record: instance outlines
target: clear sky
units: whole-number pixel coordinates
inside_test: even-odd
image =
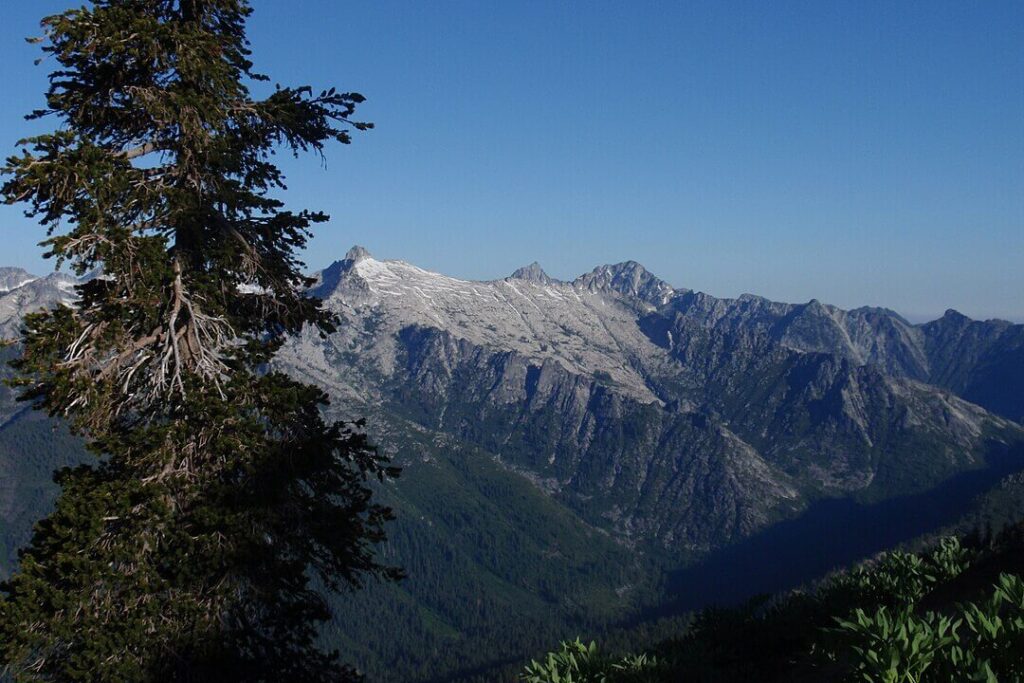
[[[749,292],[795,303],[815,298],[842,306],[885,305],[919,320],[952,307],[972,316],[1024,319],[1024,2],[657,2],[440,0],[435,2],[256,0],[250,31],[257,67],[283,83],[358,90],[369,98],[359,114],[378,125],[348,147],[331,149],[326,168],[315,159],[283,160],[290,177],[292,207],[322,208],[333,215],[305,256],[310,268],[322,268],[358,242],[380,257],[399,258],[458,277],[489,280],[537,259],[553,276],[569,278],[602,263],[635,259],[672,284],[727,297]],[[20,116],[40,104],[49,65],[33,66],[36,50],[21,39],[35,33],[39,16],[75,4],[69,0],[6,0],[0,4],[0,150],[34,130]],[[12,207],[0,207],[0,261],[40,271],[39,229]]]

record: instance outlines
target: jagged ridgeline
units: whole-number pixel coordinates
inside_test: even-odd
[[[428,681],[480,675],[540,652],[573,633],[597,633],[606,625],[637,623],[792,585],[941,527],[1017,514],[1021,497],[1012,475],[1024,466],[1024,327],[1000,321],[972,321],[954,312],[921,326],[883,309],[840,310],[820,303],[782,304],[749,295],[731,301],[672,287],[633,262],[601,267],[570,282],[558,281],[534,263],[503,280],[472,283],[432,273],[403,262],[379,260],[359,247],[320,273],[312,291],[342,318],[337,332],[324,340],[314,332],[294,337],[276,357],[280,369],[326,388],[344,419],[368,418],[368,431],[405,472],[379,493],[398,512],[384,552],[410,576],[398,586],[377,586],[345,598],[341,614],[325,633],[377,681]],[[0,511],[9,568],[11,552],[50,501],[49,470],[74,456],[75,445],[58,427],[20,410],[5,395],[0,410]],[[0,331],[11,334],[24,310],[74,294],[63,275],[40,279],[13,270],[0,272]]]

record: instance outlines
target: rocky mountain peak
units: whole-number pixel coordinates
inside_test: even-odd
[[[802,307],[805,312],[816,314],[828,315],[828,308],[820,300],[813,298]]]
[[[365,259],[372,258],[370,252],[365,248],[359,245],[354,245],[346,254],[344,260],[346,261],[357,262]]]
[[[964,323],[971,322],[971,319],[954,309],[950,308],[945,311],[941,319],[950,322]]]
[[[962,334],[967,330],[971,328],[975,321],[959,312],[954,309],[950,308],[939,318],[923,324],[921,329],[929,330],[938,335],[942,336]]]
[[[70,274],[58,271],[51,273],[44,277],[36,277],[19,268],[0,269],[0,340],[19,337],[22,318],[26,313],[60,303],[69,304],[78,297],[74,287],[82,281]]]
[[[544,284],[552,284],[559,281],[550,277],[543,269],[538,262],[535,261],[529,265],[519,268],[512,273],[511,278],[529,281]]]
[[[622,263],[599,266],[590,272],[577,278],[572,284],[596,292],[612,292],[639,299],[655,306],[659,306],[667,302],[675,292],[674,288],[652,274],[636,261],[630,260]]]
[[[905,318],[895,311],[884,307],[874,306],[863,306],[849,310],[849,313],[853,314],[873,317],[878,318],[888,318],[893,319],[906,326],[910,326],[910,324]]]
[[[13,290],[39,278],[23,269],[15,267],[0,267],[0,293]]]
[[[335,261],[315,275],[317,281],[309,290],[310,295],[323,299],[329,297],[337,288],[343,277],[347,273],[358,263],[374,259],[367,249],[359,245],[355,245],[346,252],[344,259]]]

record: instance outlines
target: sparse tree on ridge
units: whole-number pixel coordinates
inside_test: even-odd
[[[253,71],[244,25],[251,11],[247,0],[97,0],[88,6],[47,17],[42,21],[45,58],[56,63],[44,107],[30,117],[58,119],[59,130],[21,142],[23,151],[7,160],[2,194],[8,203],[21,202],[48,230],[47,255],[82,275],[100,268],[103,274],[80,286],[77,303],[27,317],[17,370],[23,397],[70,424],[97,457],[95,463],[57,473],[62,492],[52,515],[38,524],[16,574],[0,587],[0,663],[18,681],[206,680],[325,681],[355,677],[336,654],[316,647],[317,623],[329,617],[327,604],[310,579],[332,589],[358,585],[366,576],[396,577],[399,571],[379,564],[372,555],[391,511],[373,503],[368,481],[396,475],[355,426],[324,421],[325,393],[265,367],[284,337],[309,325],[329,334],[335,322],[317,300],[301,295],[309,283],[296,256],[324,213],[288,211],[271,193],[285,187],[273,151],[322,153],[327,142],[349,143],[351,132],[371,127],[353,118],[360,94],[277,86],[265,99],[254,98],[247,86],[267,79]]]

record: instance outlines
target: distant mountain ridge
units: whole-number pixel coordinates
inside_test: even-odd
[[[891,310],[867,307],[846,311],[813,300],[806,304],[780,304],[750,295],[736,300],[718,299],[698,293],[686,293],[673,300],[674,311],[707,327],[724,330],[746,329],[763,331],[783,345],[803,351],[833,353],[861,365],[875,365],[888,374],[917,380],[946,388],[1001,415],[1019,421],[1024,419],[1024,396],[1007,388],[1021,385],[1022,375],[1004,374],[1008,367],[1024,368],[1024,326],[1000,320],[974,321],[952,310],[939,319],[915,326]]]
[[[316,275],[311,292],[340,318],[339,330],[325,339],[310,330],[287,341],[275,360],[276,367],[327,389],[336,418],[367,418],[370,437],[405,470],[401,478],[379,492],[399,513],[385,553],[411,570],[409,582],[354,596],[339,619],[336,635],[377,680],[422,680],[453,677],[455,670],[529,651],[561,634],[632,613],[657,597],[663,570],[697,562],[718,549],[756,536],[785,520],[802,519],[821,501],[839,499],[858,506],[913,497],[996,463],[1010,469],[1024,467],[1024,326],[998,321],[972,321],[956,313],[916,326],[891,311],[869,307],[847,311],[815,301],[788,305],[749,295],[729,300],[671,286],[634,261],[601,266],[569,282],[550,277],[536,262],[494,281],[464,281],[398,261],[378,259],[356,247]],[[53,489],[48,483],[47,423],[16,410],[5,392],[0,395],[0,516],[19,543]],[[74,279],[60,274],[38,279],[14,270],[1,271],[0,336],[14,336],[25,311],[74,297]],[[468,652],[444,667],[436,661],[438,651]],[[940,507],[922,518],[945,520]]]
[[[633,261],[600,266],[568,283],[549,277],[537,262],[515,271],[508,279],[485,282],[468,282],[425,271],[400,261],[377,261],[365,249],[355,248],[346,259],[333,264],[319,274],[321,282],[332,282],[312,289],[317,296],[330,297],[342,274],[367,272],[371,282],[375,274],[396,281],[421,282],[404,288],[410,296],[423,298],[424,287],[457,292],[459,282],[469,287],[514,288],[516,280],[553,289],[537,290],[537,302],[550,300],[550,291],[566,291],[577,297],[581,292],[614,294],[630,309],[655,316],[640,323],[653,329],[658,319],[667,320],[679,316],[717,334],[743,332],[763,335],[785,347],[800,351],[835,354],[858,365],[874,365],[887,375],[903,377],[946,388],[998,414],[1017,421],[1024,419],[1024,392],[1011,390],[1024,384],[1024,378],[1006,370],[1008,366],[1024,367],[1024,326],[997,319],[978,322],[949,309],[941,319],[914,325],[892,310],[867,306],[848,311],[813,300],[805,304],[778,303],[750,294],[735,299],[719,298],[697,291],[674,288]],[[361,269],[356,267],[360,261],[367,263]],[[651,339],[660,345],[666,340]],[[508,303],[515,307],[514,296]]]
[[[12,267],[0,267],[0,293],[5,293],[23,286],[38,278],[35,276],[20,268]]]
[[[0,340],[18,338],[22,318],[26,313],[58,303],[70,303],[75,297],[74,286],[78,283],[78,279],[71,275],[60,272],[54,272],[44,277],[35,276],[20,268],[0,267]]]
[[[820,495],[863,492],[881,496],[900,490],[899,455],[919,441],[934,461],[932,479],[916,482],[921,487],[978,462],[989,436],[1020,437],[1020,427],[923,381],[952,345],[937,343],[939,332],[963,339],[944,324],[914,327],[892,312],[867,309],[847,312],[813,301],[804,305],[780,304],[756,297],[726,300],[670,286],[634,262],[601,266],[569,283],[553,280],[536,263],[503,280],[468,283],[397,261],[380,261],[358,248],[323,272],[314,293],[344,320],[340,331],[325,343],[310,335],[285,346],[278,361],[286,370],[310,377],[353,406],[368,402],[386,411],[414,412],[417,424],[486,448],[515,470],[528,472],[592,524],[607,526],[623,537],[657,539],[662,546],[699,550],[754,531]],[[973,377],[993,348],[1020,334],[998,322],[976,327],[961,376]]]

